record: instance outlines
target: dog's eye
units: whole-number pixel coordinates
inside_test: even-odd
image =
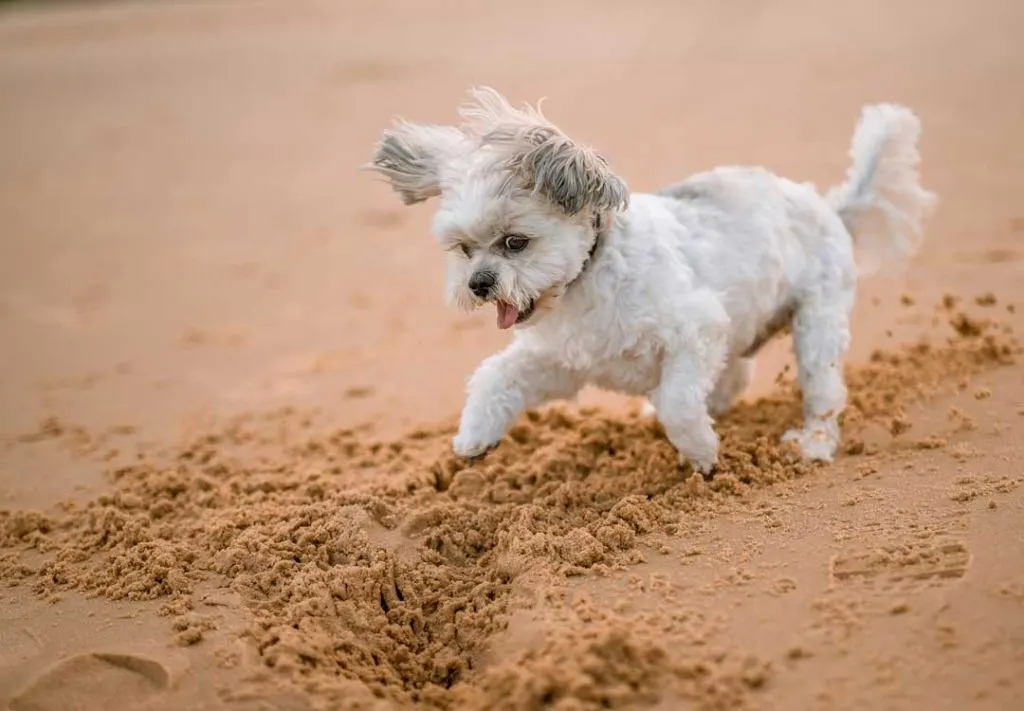
[[[467,258],[471,257],[471,250],[468,244],[464,243],[460,243],[459,248],[462,252]]]
[[[529,242],[528,238],[520,235],[507,235],[504,240],[504,248],[510,252],[519,252],[525,249]]]

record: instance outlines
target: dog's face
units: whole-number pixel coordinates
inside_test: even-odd
[[[574,143],[533,108],[516,109],[492,89],[472,91],[473,102],[462,108],[463,125],[456,128],[400,122],[384,133],[369,167],[384,176],[407,205],[435,197],[441,199],[432,229],[447,254],[447,301],[456,307],[469,310],[493,301],[496,307],[498,326],[504,329],[525,322],[552,305],[582,270],[595,239],[595,225],[626,206],[629,194],[624,183],[609,170],[604,160],[591,150]]]

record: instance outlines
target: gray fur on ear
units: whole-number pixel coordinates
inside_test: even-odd
[[[534,189],[559,206],[569,215],[575,215],[588,208],[601,212],[623,208],[628,205],[629,194],[625,183],[608,169],[606,161],[591,150],[577,145],[564,136],[554,135],[525,152],[518,152],[508,159],[507,164],[523,181],[526,187]]]
[[[587,209],[602,211],[623,209],[628,206],[629,194],[626,184],[610,170],[605,160],[592,149],[576,144],[544,117],[539,108],[526,106],[522,109],[513,108],[497,91],[486,87],[471,91],[472,103],[462,108],[461,113],[467,122],[463,129],[470,135],[476,136],[483,144],[498,148],[502,153],[502,166],[509,171],[510,176],[526,188],[542,194],[571,216]]]
[[[385,177],[395,192],[399,194],[406,205],[411,205],[441,194],[441,171],[445,162],[454,156],[465,139],[464,134],[455,127],[419,124],[398,120],[392,129],[386,130],[377,144],[373,158],[364,168],[378,173]]]

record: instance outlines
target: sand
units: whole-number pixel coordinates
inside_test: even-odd
[[[1024,16],[1012,3],[950,4],[923,15],[917,2],[874,4],[825,9],[786,0],[742,13],[711,3],[547,6],[540,51],[516,42],[539,8],[465,10],[444,2],[428,12],[404,1],[356,8],[262,4],[13,8],[0,15],[1,166],[0,353],[6,376],[0,396],[0,702],[15,711],[150,709],[1010,708],[1024,693],[1023,382],[1020,369],[1021,165],[1024,58],[1015,38]],[[925,125],[925,182],[944,198],[924,251],[906,273],[864,282],[856,313],[843,453],[831,466],[801,462],[777,438],[801,416],[786,337],[768,345],[750,395],[718,423],[724,449],[714,478],[681,469],[663,433],[632,401],[597,392],[526,415],[486,460],[466,465],[448,451],[466,374],[505,339],[487,316],[448,314],[439,300],[442,263],[427,235],[429,210],[403,210],[383,188],[353,171],[392,112],[443,121],[466,85],[486,80],[523,99],[546,94],[551,115],[602,147],[637,190],[717,162],[756,162],[826,185],[842,176],[852,121],[861,102],[894,97],[919,109]],[[679,82],[669,90],[650,73],[668,66]],[[398,28],[398,13],[413,14],[416,30]]]

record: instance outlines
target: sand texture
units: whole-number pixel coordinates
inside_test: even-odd
[[[0,404],[0,708],[28,711],[599,709],[1011,709],[1024,697],[1024,353],[1017,335],[1024,330],[1024,49],[1024,8],[1011,2],[925,4],[906,0],[828,7],[810,3],[521,3],[513,8],[388,0],[381,4],[254,3],[5,7],[0,19]],[[547,97],[552,118],[600,147],[636,191],[718,163],[757,163],[826,186],[842,178],[852,123],[864,102],[894,99],[915,107],[924,121],[923,181],[942,198],[922,253],[906,272],[864,282],[857,302],[843,450],[833,465],[803,463],[778,437],[802,417],[787,336],[766,346],[749,396],[717,423],[723,450],[713,478],[682,469],[662,430],[631,400],[596,392],[525,415],[488,458],[468,465],[449,453],[466,375],[505,340],[488,314],[455,315],[441,304],[442,260],[428,235],[430,208],[403,209],[382,185],[355,171],[391,114],[448,121],[465,87],[489,82],[515,98]]]

